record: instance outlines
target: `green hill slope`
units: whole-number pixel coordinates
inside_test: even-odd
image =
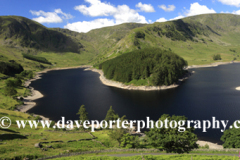
[[[0,17],[0,56],[0,60],[18,60],[24,67],[22,53],[27,53],[44,57],[57,67],[61,67],[85,64],[97,64],[109,59],[131,51],[145,48],[154,47],[172,51],[187,60],[189,65],[198,64],[208,64],[214,62],[213,57],[214,54],[220,54],[223,61],[239,60],[240,47],[238,42],[240,41],[240,16],[229,14],[208,14],[195,16],[173,21],[163,22],[162,23],[156,22],[152,24],[127,23],[119,25],[92,30],[87,33],[80,33],[68,30],[69,29],[51,28],[49,29],[38,23],[23,17],[13,16],[4,16]],[[35,68],[40,65],[34,64]],[[78,55],[73,53],[80,53]]]
[[[78,42],[75,40],[59,32],[47,28],[40,24],[36,22],[23,17],[13,16],[1,16],[0,19],[0,40],[3,45],[16,48],[26,48],[24,47],[45,51],[52,51],[65,52],[67,51],[72,52],[79,53],[81,48],[83,47],[80,42]]]
[[[132,29],[142,27],[146,25],[147,24],[131,23],[125,23],[119,25],[97,29],[92,30],[87,33],[80,33],[68,30],[69,29],[54,28],[54,30],[58,31],[65,34],[70,37],[78,39],[84,47],[84,52],[86,52],[90,55],[92,56],[92,60],[100,61],[106,59],[105,54],[111,52],[112,50],[120,40],[124,38]]]
[[[213,62],[212,56],[215,54],[221,54],[223,61],[230,61],[234,59],[239,60],[239,56],[240,48],[239,44],[240,38],[240,16],[236,15],[228,14],[208,14],[204,15],[195,16],[173,21],[163,22],[162,23],[156,22],[152,24],[146,25],[142,27],[131,30],[124,38],[119,41],[113,49],[106,53],[105,57],[114,57],[133,50],[140,49],[148,47],[158,47],[164,49],[171,50],[181,56],[188,61],[189,65],[198,64],[208,64]]]
[[[0,62],[7,62],[13,60],[22,65],[26,69],[37,70],[41,70],[47,67],[49,68],[56,67],[76,66],[88,63],[89,56],[83,54],[84,46],[75,38],[62,33],[50,28],[48,28],[32,20],[23,17],[15,16],[0,16]],[[25,58],[24,59],[23,54],[28,54],[31,56],[37,56],[45,58],[51,62],[48,63],[54,65],[49,65]]]
[[[87,33],[80,33],[68,30],[69,29],[52,28],[48,28],[32,20],[23,17],[15,16],[0,16],[0,61],[6,62],[10,60],[14,60],[26,68],[40,70],[46,67],[62,67],[75,66],[84,64],[88,64],[102,56],[110,51],[116,45],[118,41],[125,37],[125,35],[135,28],[145,26],[145,24],[130,23],[109,27],[93,30]],[[33,61],[27,60],[23,58],[22,53],[36,56],[44,57],[49,61],[55,66],[50,66],[42,64],[37,63]]]

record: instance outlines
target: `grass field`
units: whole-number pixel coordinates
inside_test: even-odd
[[[105,150],[108,152],[89,154],[82,156],[68,157],[71,159],[94,159],[100,158],[104,159],[108,158],[110,159],[114,157],[103,157],[101,156],[115,154],[138,153],[149,153],[149,150],[143,151],[127,151],[129,150],[124,151],[119,150],[118,141],[112,140],[109,136],[110,130],[98,130],[92,133],[95,138],[94,141],[90,139],[93,138],[90,134],[85,131],[77,130],[65,131],[67,130],[56,130],[52,128],[47,128],[43,129],[42,127],[34,128],[36,127],[30,128],[29,126],[24,129],[17,126],[16,120],[32,120],[37,119],[30,114],[13,111],[11,111],[4,109],[0,109],[0,117],[6,116],[10,118],[12,122],[11,128],[5,129],[0,129],[0,159],[14,159],[12,158],[21,159],[27,157],[31,159],[36,158],[52,156],[72,153],[76,153],[90,151],[101,151]],[[176,158],[183,159],[185,158],[190,159],[192,155],[177,155],[149,156],[144,156],[145,159],[165,159],[169,159]],[[195,153],[199,154],[203,153],[206,154],[210,154],[212,153],[221,155],[224,154],[238,154],[238,151],[213,151],[193,151],[189,153],[193,154]],[[206,159],[234,159],[234,157],[222,156],[203,156]],[[137,156],[132,157],[123,157],[119,159],[138,159],[139,157]],[[42,144],[42,148],[36,148],[35,144],[39,143],[40,141]],[[154,153],[164,153],[166,152],[160,151],[151,151]],[[196,159],[203,157],[198,155],[192,157]],[[149,146],[147,148],[154,149],[153,147]],[[107,150],[118,150],[120,151],[109,151]],[[49,143],[42,143],[47,141]],[[101,142],[102,144],[98,143]]]
[[[216,156],[196,155],[187,155],[183,154],[185,155],[143,155],[126,157],[122,157],[106,156],[76,156],[70,157],[56,158],[56,160],[75,160],[79,159],[84,160],[144,160],[142,159],[147,160],[236,160],[240,159],[236,156]]]
[[[89,134],[78,130],[68,131],[49,129],[40,127],[36,128],[30,128],[29,126],[23,129],[18,127],[15,121],[18,120],[32,120],[35,118],[28,114],[19,112],[11,111],[3,109],[0,109],[0,117],[6,116],[10,118],[12,122],[11,128],[7,129],[0,129],[0,140],[1,138],[0,147],[0,159],[8,158],[10,159],[18,157],[40,157],[45,156],[56,155],[66,153],[86,151],[93,150],[97,150],[106,149],[101,144],[91,140],[77,141],[83,139],[89,139],[93,137]],[[43,144],[43,148],[47,149],[44,151],[40,148],[33,147],[35,144],[40,142],[53,142],[51,143]],[[51,141],[63,141],[61,142],[54,142]],[[107,134],[105,133],[98,133],[101,134]],[[72,141],[74,142],[67,142]]]

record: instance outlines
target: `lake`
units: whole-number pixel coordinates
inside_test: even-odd
[[[99,79],[99,74],[91,71],[85,71],[81,68],[77,69],[59,70],[53,71],[43,74],[42,79],[32,82],[31,86],[42,93],[44,97],[35,101],[38,104],[28,112],[46,116],[55,121],[60,120],[63,115],[68,120],[78,120],[80,115],[76,115],[81,105],[85,105],[90,120],[103,120],[110,106],[121,116],[126,115],[128,120],[146,120],[147,115],[153,120],[157,120],[162,114],[179,115],[183,115],[192,120],[211,120],[213,116],[218,120],[229,120],[229,126],[235,120],[240,119],[240,92],[234,89],[240,85],[240,64],[230,64],[228,65],[221,65],[217,67],[192,69],[196,72],[178,87],[173,89],[158,91],[135,91],[116,88],[103,85]],[[213,129],[209,130],[205,133],[198,129],[195,132],[200,140],[206,140],[221,143],[220,138],[222,134],[220,129]]]

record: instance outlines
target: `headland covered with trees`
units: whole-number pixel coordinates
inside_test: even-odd
[[[126,84],[153,86],[170,85],[176,83],[187,71],[183,69],[189,64],[184,59],[169,50],[164,50],[157,48],[147,48],[139,50],[135,50],[126,54],[124,54],[113,59],[105,61],[99,65],[99,69],[102,69],[106,78],[125,83]]]

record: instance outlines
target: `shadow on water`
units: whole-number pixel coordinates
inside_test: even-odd
[[[128,120],[146,120],[147,115],[151,120],[157,120],[162,114],[179,115],[184,115],[190,120],[212,120],[212,117],[216,117],[217,120],[229,120],[228,126],[233,123],[234,120],[240,119],[239,113],[240,109],[240,103],[239,99],[240,95],[240,91],[236,91],[235,88],[240,85],[240,74],[236,74],[240,68],[240,64],[232,64],[230,65],[223,65],[218,67],[193,69],[195,72],[189,79],[176,88],[162,91],[135,91],[127,90],[106,86],[101,83],[99,79],[99,74],[91,71],[82,71],[85,69],[75,69],[52,71],[44,74],[41,80],[33,81],[31,86],[38,90],[45,95],[44,98],[36,100],[37,105],[29,111],[30,112],[46,116],[56,121],[60,119],[63,116],[70,120],[78,119],[78,115],[76,115],[80,106],[84,104],[89,114],[89,119],[94,120],[100,120],[104,119],[110,106],[121,116],[126,115]],[[220,129],[209,129],[205,133],[200,129],[196,129],[196,133],[200,139],[221,143],[220,138],[222,134]],[[223,128],[221,124],[221,129]]]

